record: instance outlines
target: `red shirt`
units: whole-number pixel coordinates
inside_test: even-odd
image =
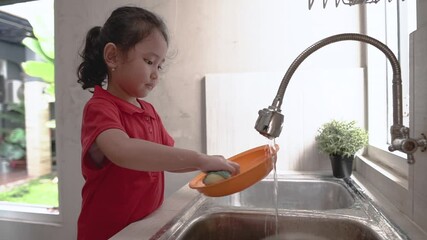
[[[82,207],[78,222],[78,239],[100,240],[109,238],[131,223],[141,219],[153,212],[162,204],[164,191],[164,177],[163,172],[149,172],[126,169],[118,166],[105,157],[102,166],[97,166],[91,158],[88,151],[98,135],[108,129],[119,129],[127,133],[129,137],[143,139],[164,145],[173,146],[174,141],[167,132],[153,106],[145,101],[139,100],[141,109],[111,94],[97,85],[92,98],[87,103],[84,109],[81,134],[82,152],[82,172],[85,182],[82,191]]]

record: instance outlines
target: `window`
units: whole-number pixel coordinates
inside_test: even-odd
[[[387,167],[400,177],[407,178],[408,174],[408,168],[405,154],[398,152],[391,153],[387,150],[390,139],[389,129],[392,124],[392,70],[388,61],[382,53],[373,47],[367,47],[367,76],[368,92],[367,96],[368,108],[368,125],[370,141],[367,152],[369,159],[373,160],[382,165]],[[366,34],[378,39],[383,42],[394,52],[400,63],[402,71],[403,101],[403,109],[404,125],[410,128],[409,121],[409,100],[410,96],[409,91],[409,34],[416,29],[416,1],[381,1],[381,2],[364,6],[366,16],[365,20]],[[382,160],[387,158],[387,162]]]
[[[54,73],[53,0],[40,0],[0,6],[0,27],[6,34],[1,33],[0,42],[0,88],[2,95],[0,101],[1,130],[0,153],[1,170],[0,175],[0,218],[27,218],[19,213],[27,213],[31,216],[41,213],[47,214],[40,217],[28,217],[33,220],[47,221],[50,215],[58,215],[58,189],[55,154],[54,93]],[[22,44],[22,39],[29,37],[27,44]]]

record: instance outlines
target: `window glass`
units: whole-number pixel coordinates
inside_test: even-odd
[[[53,0],[38,0],[0,6],[0,28],[2,33],[0,39],[0,161],[0,199],[1,209],[8,209],[7,205],[15,210],[20,204],[37,206],[49,212],[57,212],[58,206],[58,189],[55,152],[54,87],[54,29]]]

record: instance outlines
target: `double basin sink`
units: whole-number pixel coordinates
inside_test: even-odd
[[[375,240],[408,239],[406,235],[383,215],[381,211],[352,179],[343,180],[330,177],[311,175],[284,175],[278,177],[277,182],[272,178],[267,178],[241,192],[229,196],[214,198],[199,195],[179,214],[172,220],[160,229],[151,239],[166,240],[178,239],[187,240],[231,240],[235,239],[244,240],[271,240],[275,239],[296,240],[308,239],[317,240],[333,240],[337,239],[360,240]],[[277,184],[277,201],[275,192],[276,182]]]

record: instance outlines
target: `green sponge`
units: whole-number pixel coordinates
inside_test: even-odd
[[[217,183],[222,181],[231,177],[231,176],[230,172],[226,171],[209,171],[203,180],[203,182],[205,185],[209,185]]]

